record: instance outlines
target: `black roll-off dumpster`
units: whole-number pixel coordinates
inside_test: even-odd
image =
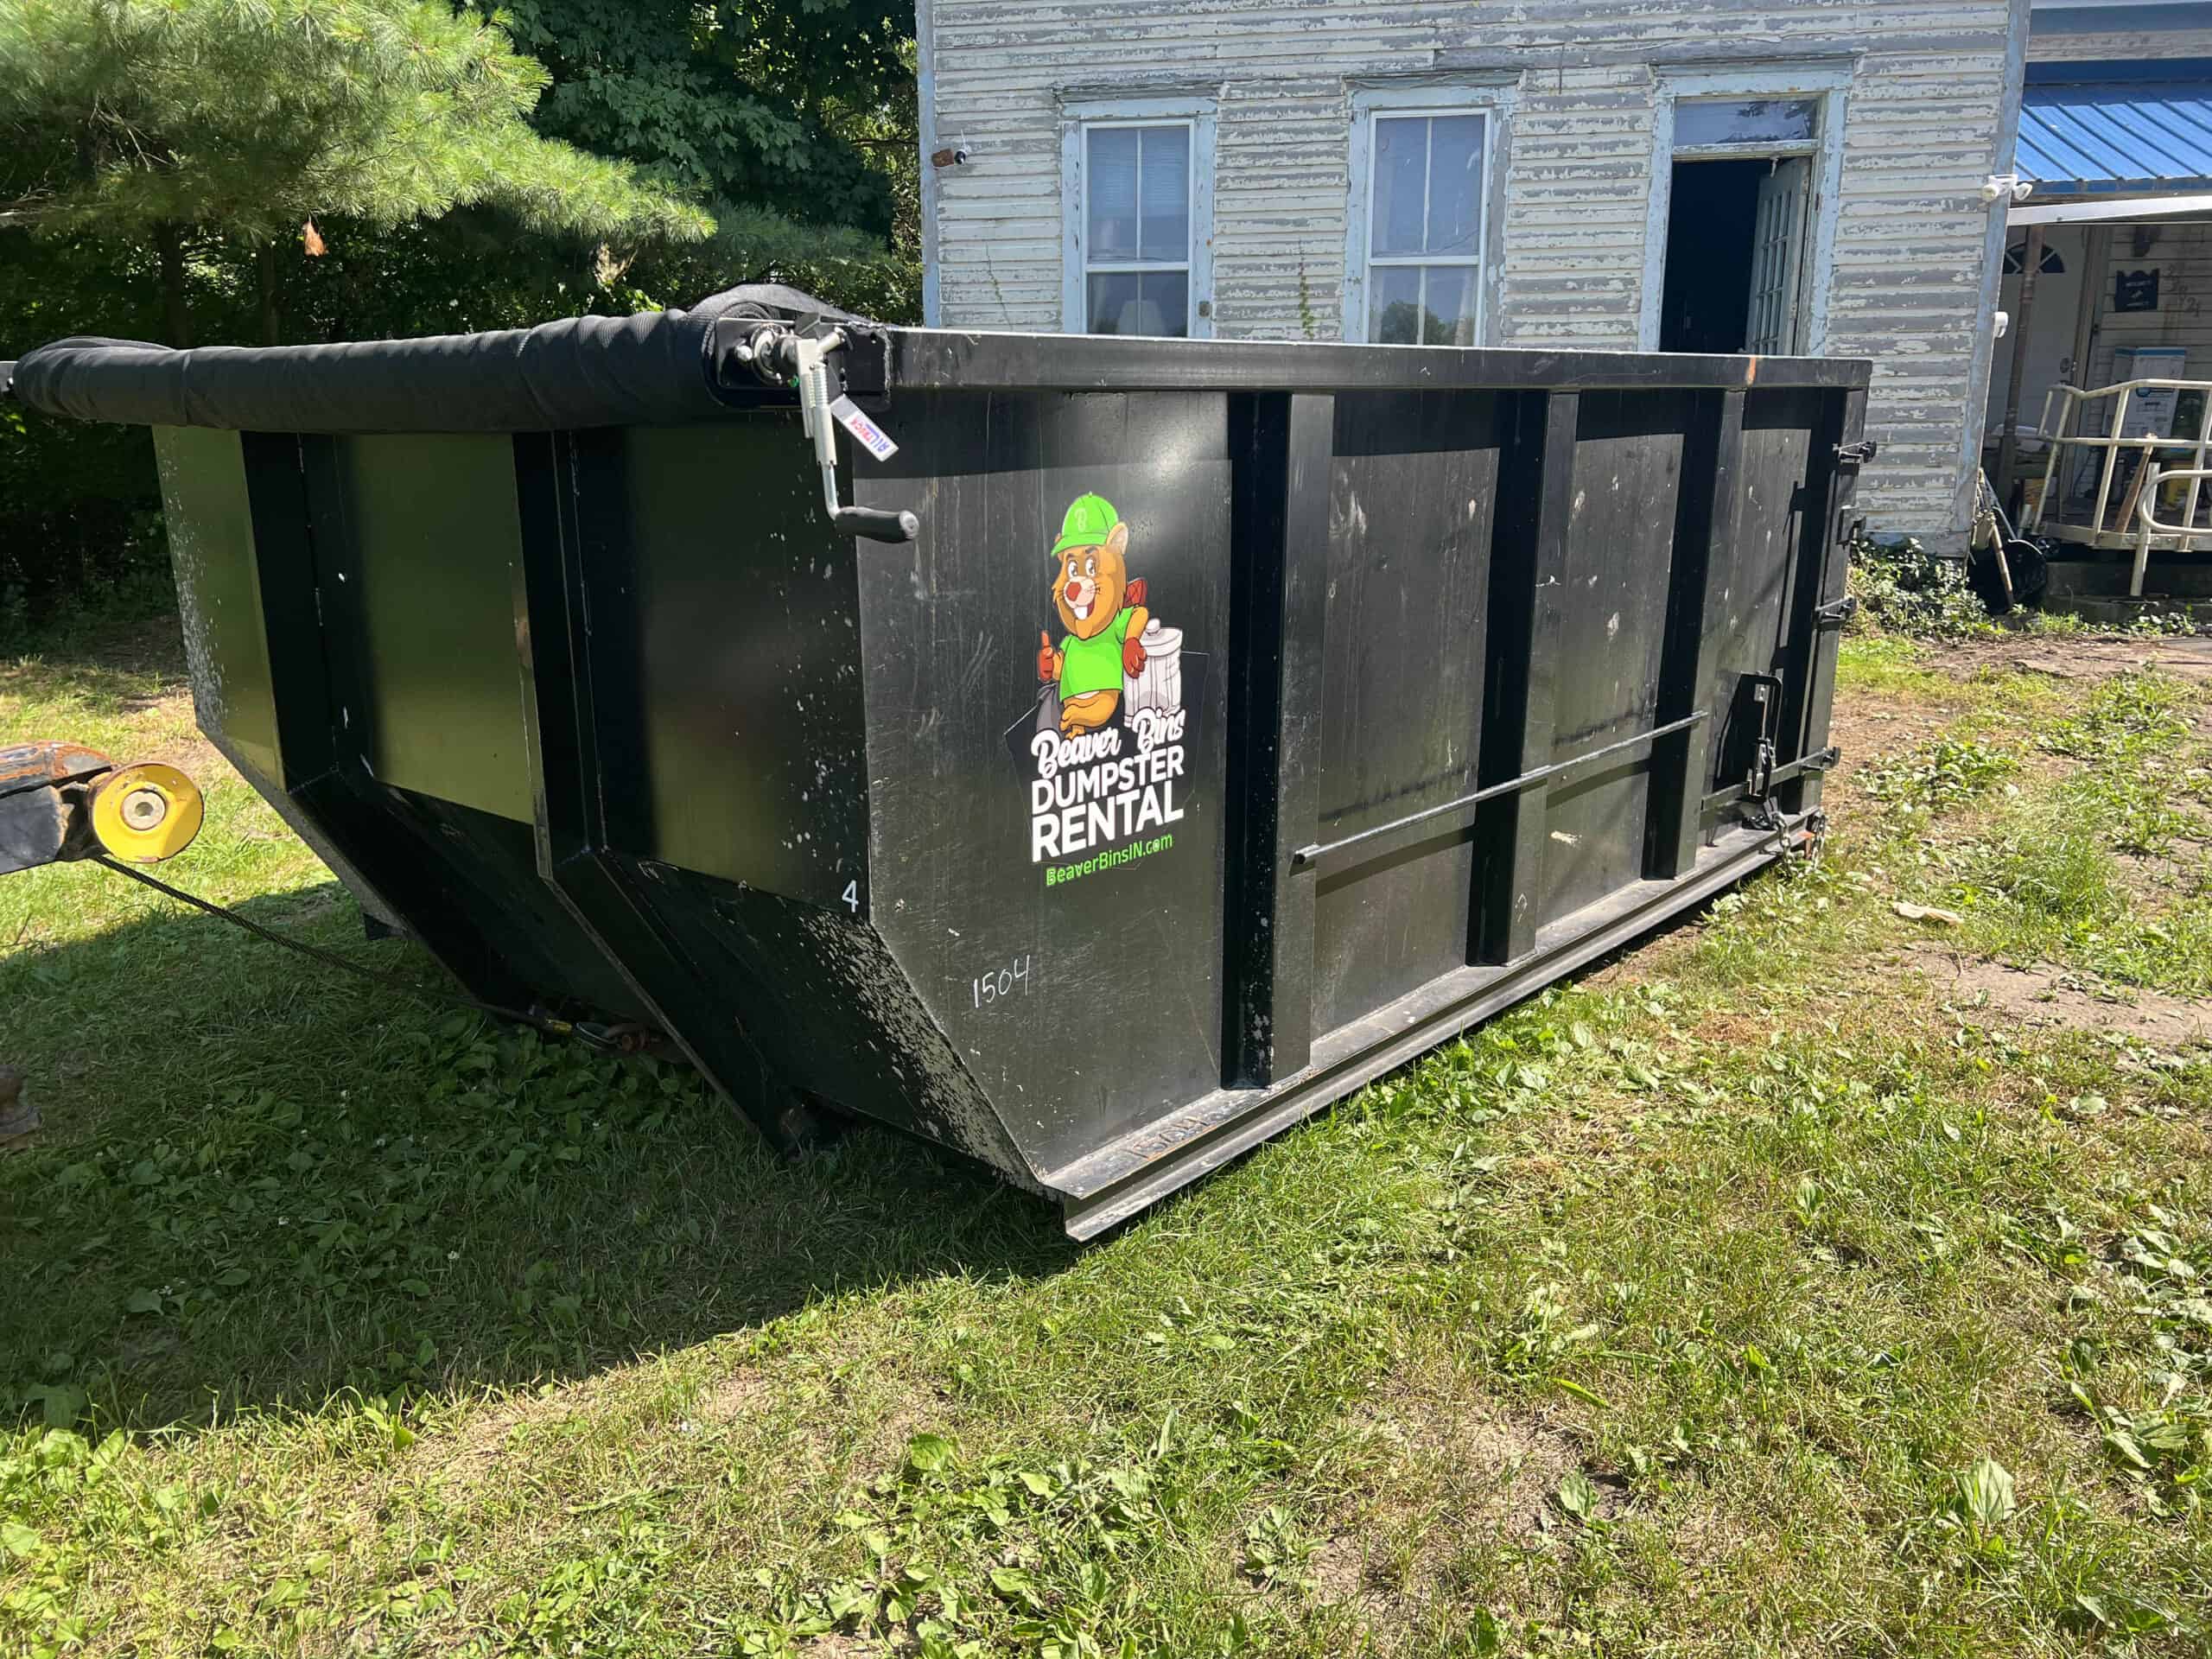
[[[1048,336],[878,327],[779,289],[743,289],[670,313],[434,340],[241,351],[63,340],[16,365],[13,394],[41,411],[154,427],[200,725],[378,916],[397,921],[484,1001],[591,1011],[661,1028],[770,1136],[787,1141],[823,1109],[875,1120],[959,1150],[1063,1205],[1069,1231],[1087,1237],[1382,1072],[1803,844],[1816,830],[1868,365],[1847,360]]]

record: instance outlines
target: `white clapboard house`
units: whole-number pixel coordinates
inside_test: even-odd
[[[1867,430],[1883,447],[1859,498],[1879,526],[1957,542],[1967,527],[1988,396],[1993,325],[2007,207],[1993,181],[2011,170],[2028,34],[2027,0],[921,0],[919,39],[926,311],[931,323],[966,327],[1866,356],[1876,364]]]

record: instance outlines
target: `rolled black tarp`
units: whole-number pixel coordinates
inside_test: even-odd
[[[35,349],[14,364],[6,389],[23,404],[49,415],[125,423],[294,432],[522,431],[689,423],[728,412],[715,395],[708,349],[714,323],[725,317],[775,314],[844,321],[846,315],[787,286],[753,283],[728,289],[689,308],[622,317],[582,316],[523,329],[397,340],[257,348],[216,346],[180,350],[138,341],[72,337]]]

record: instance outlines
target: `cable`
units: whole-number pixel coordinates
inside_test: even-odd
[[[261,939],[380,985],[431,1001],[451,1004],[508,1021],[527,1025],[550,1035],[575,1038],[589,1046],[610,1052],[620,1052],[620,1045],[586,1027],[533,1012],[518,1011],[453,992],[426,986],[372,968],[335,952],[278,934],[227,908],[185,892],[102,853],[92,853],[90,860],[171,899],[236,925]]]

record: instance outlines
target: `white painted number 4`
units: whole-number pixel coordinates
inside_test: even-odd
[[[849,882],[841,896],[854,913],[857,913],[860,902],[856,880]]]

